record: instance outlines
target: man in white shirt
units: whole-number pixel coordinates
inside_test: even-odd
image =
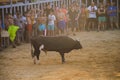
[[[48,16],[48,35],[53,36],[54,34],[55,24],[54,23],[56,19],[55,14],[54,16],[53,12],[52,10]]]
[[[96,7],[94,2],[92,2],[90,6],[86,9],[88,9],[89,16],[88,17],[88,30],[89,30],[91,23],[92,25],[93,30],[95,25],[95,24],[97,20],[96,17],[97,19],[97,13],[96,15],[97,9],[97,5]]]

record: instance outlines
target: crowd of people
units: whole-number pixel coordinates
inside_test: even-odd
[[[63,5],[60,7],[52,7],[49,3],[42,9],[33,9],[35,8],[30,9],[22,15],[21,14],[19,11],[15,12],[17,13],[13,15],[11,14],[6,14],[5,17],[4,22],[4,26],[1,22],[2,22],[0,17],[0,49],[1,51],[1,48],[4,48],[8,46],[5,42],[5,44],[3,44],[3,39],[6,43],[8,41],[2,37],[1,38],[2,32],[3,31],[7,31],[9,35],[10,41],[10,45],[11,43],[13,48],[17,47],[16,46],[16,45],[20,45],[23,42],[30,42],[31,37],[33,36],[37,36],[41,35],[46,36],[53,36],[66,34],[67,36],[70,33],[74,34],[74,32],[89,31],[97,31],[97,32],[101,31],[110,30],[119,29],[120,27],[117,20],[117,7],[114,2],[105,4],[101,3],[98,5],[96,5],[93,1],[88,7],[84,4],[81,5],[81,8],[78,3],[74,2],[72,4],[67,7],[64,5]]]

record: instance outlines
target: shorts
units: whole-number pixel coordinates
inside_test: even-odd
[[[38,28],[39,31],[44,31],[46,28],[47,27],[43,24],[40,24]]]
[[[48,30],[54,30],[54,25],[48,25]]]
[[[58,24],[58,28],[64,30],[66,26],[66,24],[64,20],[63,21],[59,21]]]
[[[27,24],[27,31],[31,33],[32,31],[32,24]]]
[[[106,22],[106,17],[104,16],[99,16],[98,18],[98,22]]]
[[[110,22],[117,22],[117,16],[109,16]]]
[[[90,23],[92,22],[95,23],[97,22],[96,18],[88,18],[87,22]]]
[[[79,26],[78,23],[78,21],[74,20],[70,21],[70,24],[69,25],[73,28],[75,28]]]

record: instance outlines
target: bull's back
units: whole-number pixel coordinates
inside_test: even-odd
[[[41,43],[38,45],[44,45],[44,49],[47,50],[52,51],[61,50],[72,49],[75,45],[75,41],[73,39],[66,36],[62,36],[52,37],[46,37],[40,36],[38,40],[36,41],[40,41],[37,43]]]

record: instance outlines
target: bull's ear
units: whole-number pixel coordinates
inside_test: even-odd
[[[43,48],[44,50],[44,45],[42,44],[39,48],[40,52]]]

